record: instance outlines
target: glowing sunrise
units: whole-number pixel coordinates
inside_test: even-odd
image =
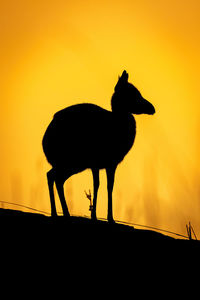
[[[200,23],[199,16],[200,3],[196,0],[185,1],[177,0],[164,1],[160,0],[88,1],[41,0],[39,1],[1,1],[0,7],[1,73],[1,115],[0,122],[1,144],[1,176],[0,189],[1,201],[12,202],[45,211],[49,214],[51,210],[46,175],[51,166],[47,162],[42,149],[42,138],[47,127],[56,112],[70,105],[87,102],[95,104],[111,111],[111,98],[116,84],[124,69],[128,72],[130,82],[134,84],[144,97],[155,106],[156,112],[155,116],[141,115],[136,117],[136,137],[133,147],[117,168],[113,193],[113,213],[115,219],[158,227],[184,234],[186,230],[186,224],[190,221],[196,233],[200,237],[199,219],[200,215],[199,153],[200,149],[199,136],[200,123],[199,118],[200,113],[198,80],[200,43],[199,36]],[[64,189],[69,210],[72,215],[89,216],[89,202],[84,192],[93,191],[92,173],[90,169],[71,177],[65,184]],[[97,204],[97,216],[106,218],[107,206],[106,175],[103,169],[100,173],[100,185]],[[57,211],[62,210],[56,194]],[[92,137],[87,137],[86,144],[92,145]],[[13,207],[1,202],[1,208]]]

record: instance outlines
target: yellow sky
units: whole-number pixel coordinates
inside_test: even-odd
[[[198,0],[175,0],[163,1],[159,0],[89,1],[68,1],[60,0],[20,1],[0,1],[0,62],[1,66],[0,79],[1,100],[0,122],[1,144],[1,167],[2,173],[0,186],[1,201],[10,201],[27,205],[50,212],[50,207],[46,182],[46,172],[50,167],[44,157],[41,145],[42,136],[55,111],[72,104],[83,102],[92,102],[110,110],[110,99],[118,77],[125,68],[129,74],[129,80],[137,86],[145,98],[155,105],[157,113],[153,116],[137,116],[137,134],[134,146],[117,171],[114,192],[114,215],[116,219],[157,226],[184,233],[186,223],[191,221],[196,231],[200,234],[199,221],[200,210],[199,159],[200,142],[198,142],[200,126],[199,121],[199,63],[200,41],[199,35],[200,23],[199,13],[200,5]],[[84,194],[84,190],[92,189],[92,178],[90,172],[86,171],[71,178],[65,185],[66,193],[71,214],[89,215],[88,207],[89,203]],[[107,203],[105,173],[101,172],[101,188],[99,194],[97,211],[99,216],[105,217]]]

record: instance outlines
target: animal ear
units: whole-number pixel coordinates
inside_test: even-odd
[[[125,87],[127,82],[128,82],[128,73],[124,70],[121,76],[121,77],[118,78],[118,81],[115,87],[115,91],[119,91],[119,90],[124,88]]]
[[[128,72],[127,74],[126,70],[124,70],[120,78],[120,79],[124,81],[128,81]]]

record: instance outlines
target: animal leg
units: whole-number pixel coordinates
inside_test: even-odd
[[[93,169],[92,168],[93,180],[93,208],[91,216],[93,220],[94,220],[98,219],[96,217],[96,210],[97,196],[99,185],[99,169],[95,169],[97,168]]]
[[[51,216],[57,216],[55,203],[55,199],[54,195],[53,186],[54,185],[55,177],[54,169],[52,169],[48,172],[47,173],[47,178],[49,190],[50,199],[51,207]]]
[[[61,176],[57,174],[55,180],[57,190],[61,204],[64,216],[68,217],[70,216],[66,202],[64,194],[64,190],[63,185],[65,181]]]
[[[108,198],[108,213],[107,217],[109,222],[114,223],[113,217],[112,202],[112,194],[114,182],[114,179],[116,167],[113,166],[113,167],[106,168],[107,178],[107,182]]]

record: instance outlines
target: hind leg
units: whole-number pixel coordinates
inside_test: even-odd
[[[51,207],[51,216],[57,216],[55,203],[55,199],[54,195],[53,186],[54,185],[55,177],[54,169],[52,169],[48,172],[47,173],[47,178],[49,190],[50,199]]]
[[[58,194],[61,204],[64,216],[68,217],[70,216],[66,202],[65,198],[63,185],[65,181],[68,177],[67,175],[67,177],[62,175],[62,173],[58,172],[60,173],[56,173],[55,180],[57,190]]]

